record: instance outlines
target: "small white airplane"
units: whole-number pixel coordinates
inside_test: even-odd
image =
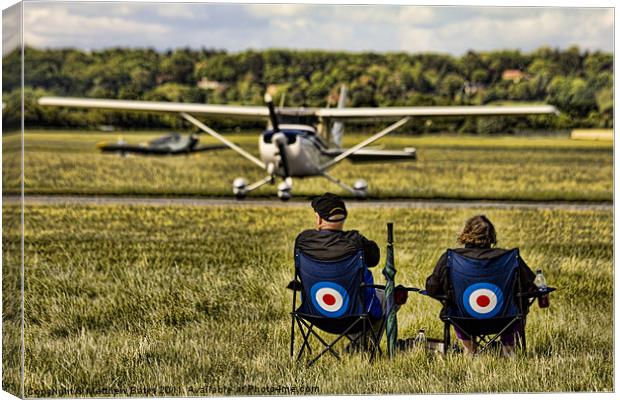
[[[269,94],[265,95],[266,107],[121,100],[57,97],[43,97],[39,99],[39,105],[131,111],[177,113],[183,118],[207,134],[213,137],[266,172],[265,178],[250,184],[243,178],[236,178],[233,182],[233,193],[238,198],[243,198],[250,192],[268,183],[275,184],[279,177],[282,181],[277,188],[278,197],[283,200],[291,199],[293,178],[323,177],[359,198],[365,198],[368,194],[368,186],[365,180],[359,179],[351,187],[328,174],[329,170],[345,159],[355,162],[375,162],[416,160],[416,148],[406,148],[402,150],[379,150],[366,148],[372,143],[403,126],[413,117],[482,116],[505,116],[559,113],[555,107],[547,105],[517,106],[460,106],[438,107],[395,107],[345,108],[346,90],[343,85],[337,108],[311,108],[275,107]],[[259,158],[249,153],[194,117],[193,113],[214,116],[258,119],[269,118],[270,125],[259,137]],[[399,120],[351,148],[345,149],[340,146],[344,128],[344,121],[354,119]],[[320,136],[327,136],[327,130],[331,123],[330,145]]]

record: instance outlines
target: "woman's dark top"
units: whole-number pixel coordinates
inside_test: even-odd
[[[444,252],[438,261],[432,274],[426,279],[426,291],[432,296],[450,295],[450,291],[447,273],[447,252]],[[490,259],[498,257],[511,250],[487,247],[478,247],[467,245],[465,248],[461,248],[453,249],[454,252],[466,257],[476,259]],[[534,291],[537,289],[534,283],[535,275],[521,257],[519,257],[519,264],[518,273],[522,291]],[[523,297],[522,302],[523,311],[528,309],[528,299]],[[445,307],[441,312],[441,316],[446,312]]]

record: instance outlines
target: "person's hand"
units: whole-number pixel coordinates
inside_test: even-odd
[[[405,304],[408,298],[408,292],[403,285],[399,285],[395,288],[394,295],[394,303],[397,305],[401,305]]]
[[[288,284],[286,288],[291,290],[300,291],[302,290],[302,286],[300,282],[296,280],[291,280]]]

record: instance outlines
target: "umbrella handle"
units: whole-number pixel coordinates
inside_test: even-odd
[[[387,224],[388,238],[387,240],[388,244],[392,244],[393,242],[393,222],[388,222]]]

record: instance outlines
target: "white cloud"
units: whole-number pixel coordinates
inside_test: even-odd
[[[156,7],[155,11],[159,16],[167,18],[174,18],[191,19],[196,17],[196,10],[202,7],[200,4],[174,3],[172,4],[167,4],[164,6]]]
[[[24,7],[24,40],[26,45],[43,47],[52,46],[75,46],[98,47],[98,40],[110,46],[116,41],[121,47],[128,37],[136,36],[161,35],[169,32],[171,27],[156,23],[141,22],[131,18],[132,13],[127,13],[127,7],[121,7],[117,10],[115,5],[113,12],[109,12],[110,4],[107,11],[104,7],[99,15],[80,15],[72,11],[69,6],[56,4],[47,6],[43,3],[26,3]]]
[[[116,46],[151,46],[164,49],[186,46],[223,48],[232,51],[248,49],[274,48],[392,51],[428,51],[461,54],[471,49],[480,51],[507,48],[528,51],[545,45],[563,48],[575,44],[584,49],[601,49],[613,52],[613,9],[486,7],[437,7],[415,6],[271,4],[147,3],[30,2],[25,4],[25,41],[30,45],[47,47],[69,46],[87,48],[96,48]]]
[[[21,4],[17,4],[4,10],[2,14],[2,52],[3,56],[9,53],[20,46],[21,36]]]
[[[250,14],[260,17],[265,17],[269,18],[276,17],[287,17],[302,16],[308,13],[313,6],[300,4],[250,4],[246,6]]]
[[[400,30],[400,49],[407,51],[435,51],[461,54],[468,50],[520,49],[524,51],[530,51],[543,46],[560,47],[565,48],[574,44],[583,48],[613,50],[613,10],[594,13],[588,12],[580,13],[575,10],[549,9],[538,9],[536,13],[527,12],[521,15],[515,15],[513,19],[499,18],[489,18],[487,14],[430,28],[418,27],[407,27]]]

